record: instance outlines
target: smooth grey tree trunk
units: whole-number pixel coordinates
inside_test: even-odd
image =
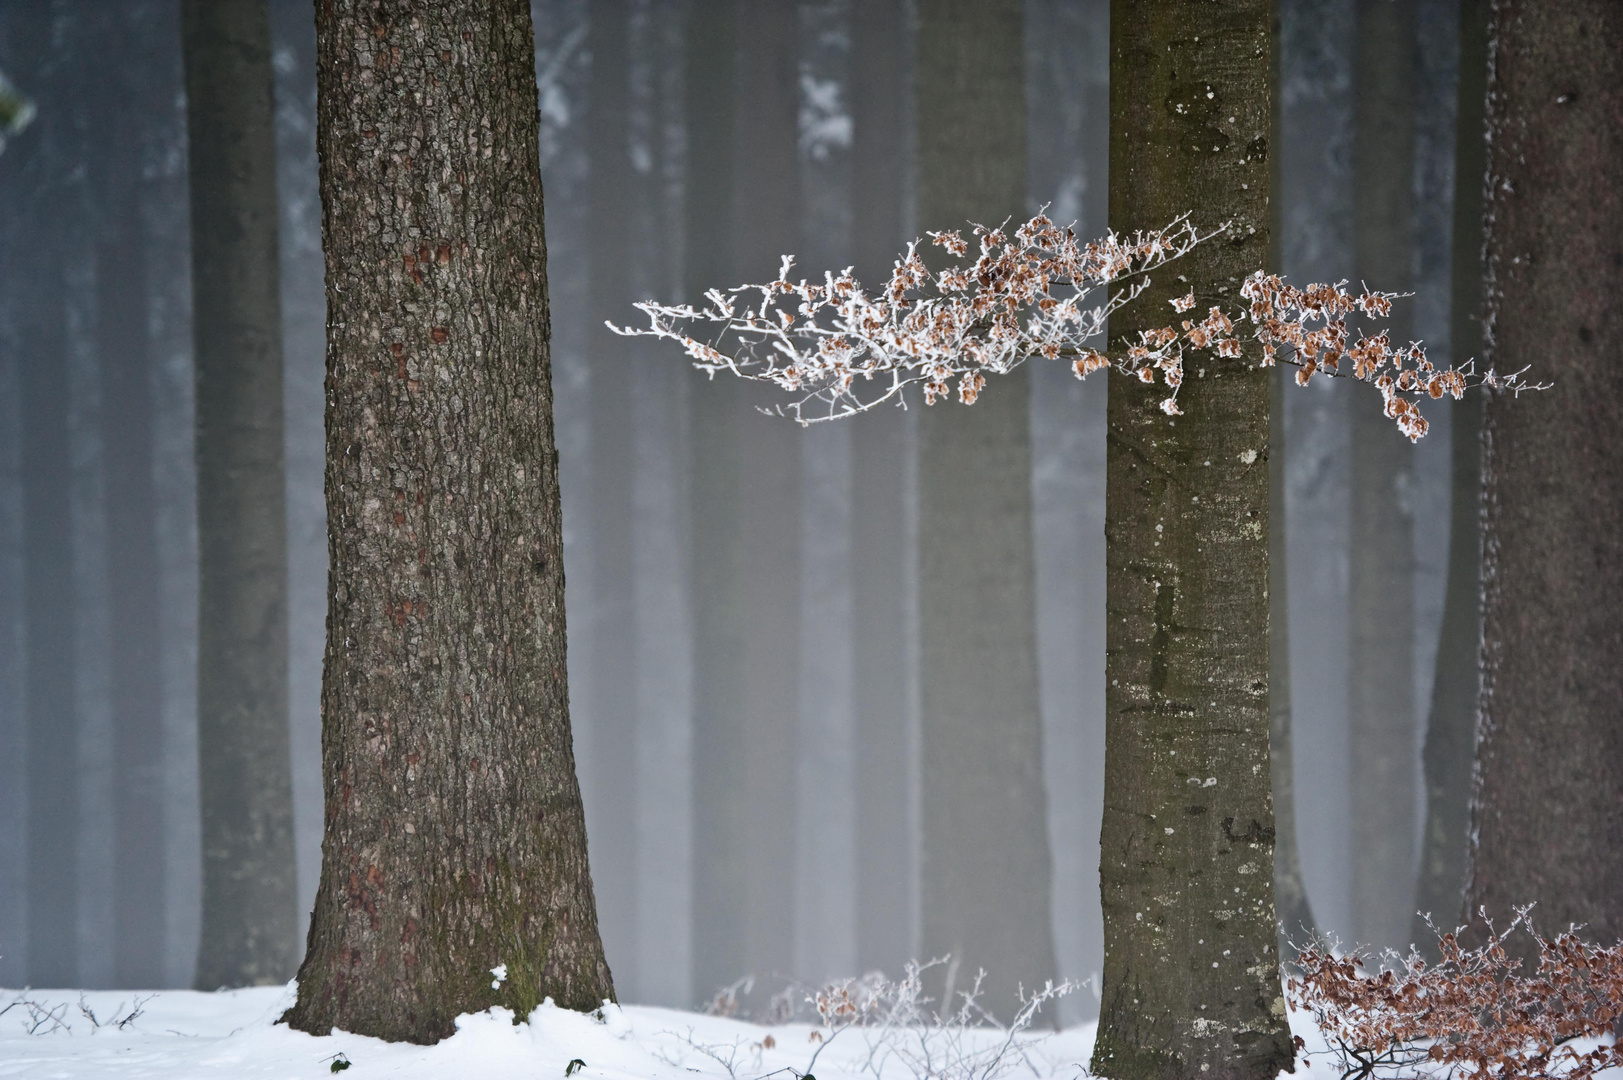
[[[698,1004],[748,972],[743,927],[748,869],[748,807],[742,797],[744,781],[742,674],[737,662],[743,647],[742,529],[737,427],[742,391],[735,379],[695,381],[690,389],[691,595],[693,618],[693,995]],[[687,136],[685,301],[700,304],[705,291],[735,280],[734,199],[738,0],[693,0],[688,16],[685,103]]]
[[[533,32],[527,0],[501,0],[481,7],[337,0],[318,9],[318,129],[329,311],[326,485],[330,542],[329,625],[323,687],[323,760],[327,821],[320,883],[296,1003],[284,1019],[311,1034],[342,1030],[428,1044],[452,1034],[456,1015],[501,1004],[523,1017],[548,996],[565,1008],[591,1009],[614,993],[598,934],[568,715],[561,524],[550,376],[550,333]]]
[[[634,209],[628,121],[630,73],[630,11],[624,0],[593,0],[589,14],[588,46],[591,56],[591,82],[587,104],[590,169],[590,276],[595,317],[587,330],[590,408],[590,493],[592,556],[590,620],[577,623],[592,640],[591,755],[593,805],[587,807],[593,845],[593,877],[599,899],[599,920],[606,950],[626,985],[635,951],[637,786],[636,781],[636,637],[632,499],[634,466],[632,411],[633,366],[626,340],[608,330],[603,321],[627,322],[633,299],[630,254]]]
[[[1481,398],[1473,395],[1452,406],[1451,449],[1450,536],[1444,606],[1423,757],[1426,809],[1410,938],[1430,959],[1437,955],[1437,939],[1427,919],[1446,932],[1469,915],[1462,910],[1474,743],[1480,687],[1479,661],[1481,634]],[[1460,44],[1452,248],[1451,361],[1459,365],[1479,355],[1482,346],[1483,222],[1486,152],[1485,124],[1488,0],[1460,0]]]
[[[1269,678],[1271,779],[1276,831],[1273,876],[1281,958],[1290,958],[1289,945],[1306,943],[1318,933],[1302,873],[1297,825],[1293,739],[1287,558],[1288,486],[1285,396],[1292,390],[1293,370],[1281,364],[1269,382]],[[1269,155],[1270,215],[1269,270],[1284,274],[1284,209],[1281,152]],[[1273,0],[1271,16],[1271,145],[1281,147],[1283,131],[1283,93],[1279,91],[1281,67],[1280,0]]]
[[[1352,930],[1357,943],[1395,949],[1406,944],[1412,913],[1418,763],[1415,755],[1413,498],[1415,481],[1412,445],[1363,393],[1344,394],[1350,414],[1351,440],[1349,728],[1352,822]],[[1356,277],[1373,289],[1403,293],[1413,288],[1413,213],[1415,6],[1383,0],[1359,0],[1354,63],[1354,264]],[[1406,345],[1411,337],[1410,306],[1400,300],[1385,327],[1396,345]]]
[[[21,806],[24,850],[21,883],[27,909],[19,979],[36,986],[69,986],[79,984],[78,918],[80,898],[78,869],[81,838],[78,752],[79,700],[76,684],[78,582],[75,574],[71,506],[72,459],[69,428],[69,357],[64,256],[74,239],[63,227],[74,206],[67,173],[76,154],[67,83],[74,73],[58,14],[39,10],[10,14],[11,48],[18,62],[7,70],[41,110],[28,131],[9,143],[1,166],[20,203],[6,215],[14,221],[5,266],[15,368],[21,559],[21,751],[26,792]]]
[[[691,533],[693,628],[693,962],[693,998],[702,1003],[749,970],[742,932],[748,874],[747,807],[743,801],[743,676],[736,661],[743,648],[742,508],[738,503],[737,417],[740,388],[735,380],[703,380],[690,389]],[[734,279],[734,143],[738,0],[695,0],[688,13],[687,92],[688,168],[685,300],[702,303],[705,290]]]
[[[1272,1078],[1294,1059],[1280,986],[1272,873],[1275,833],[1270,781],[1269,590],[1269,371],[1247,358],[1223,361],[1204,353],[1193,359],[1178,399],[1185,415],[1170,420],[1156,406],[1167,390],[1120,378],[1110,386],[1107,461],[1107,745],[1101,871],[1106,951],[1100,1025],[1091,1066],[1094,1074],[1125,1080]],[[1148,5],[1119,0],[1112,5],[1110,224],[1118,233],[1159,226],[1190,212],[1204,229],[1228,222],[1229,233],[1186,256],[1110,324],[1112,351],[1138,340],[1136,331],[1170,322],[1169,298],[1193,289],[1197,313],[1215,305],[1237,308],[1242,280],[1268,263],[1270,220],[1271,35],[1268,0],[1218,6],[1188,0]]]
[[[743,580],[742,651],[732,659],[742,668],[744,784],[736,793],[744,802],[745,913],[746,971],[760,978],[754,1002],[762,1005],[781,977],[793,975],[796,908],[795,880],[795,735],[798,718],[802,429],[785,419],[755,411],[778,400],[768,387],[746,385],[738,427],[739,487],[743,544],[739,569]],[[765,281],[776,277],[782,256],[800,249],[799,130],[800,79],[797,0],[751,0],[739,8],[739,55],[736,220],[737,265],[743,281]]]
[[[163,753],[159,571],[152,423],[153,410],[149,331],[148,260],[145,241],[142,127],[104,113],[103,158],[96,180],[105,214],[96,251],[96,348],[102,375],[102,431],[106,488],[109,674],[111,689],[114,787],[113,904],[113,979],[118,987],[162,986],[165,945],[165,823],[163,809]],[[146,85],[118,84],[120,104],[142,117],[157,108]]]
[[[199,567],[198,742],[204,861],[201,940],[195,982],[199,989],[284,982],[297,967],[296,891],[287,699],[287,582],[277,212],[269,27],[263,0],[184,0],[182,37],[186,76],[193,269]]]
[[[1608,944],[1623,936],[1623,698],[1623,482],[1623,386],[1616,375],[1623,356],[1623,316],[1616,299],[1623,287],[1623,127],[1623,10],[1609,0],[1580,0],[1562,5],[1496,0],[1491,9],[1487,120],[1485,365],[1553,384],[1541,393],[1489,397],[1484,430],[1483,674],[1467,890],[1468,911],[1482,906],[1503,926],[1516,905],[1537,902],[1537,924],[1550,933],[1580,923],[1586,936]]]
[[[1016,988],[1040,986],[1055,974],[1037,661],[1028,374],[1021,368],[995,380],[972,408],[947,400],[922,410],[918,434],[921,817],[921,956],[952,955],[939,1001],[951,1002],[986,970],[981,1005],[1006,1022],[1018,1006]],[[920,229],[968,229],[971,221],[993,226],[1026,213],[1026,165],[1022,13],[1017,0],[941,0],[920,6],[916,82],[918,146],[918,216]]]
[[[855,419],[852,431],[852,600],[856,751],[856,864],[857,960],[861,971],[880,970],[895,979],[913,954],[916,936],[916,854],[914,809],[908,777],[909,711],[906,616],[907,545],[905,515],[907,453],[911,450],[909,417],[900,410],[887,409]],[[905,12],[901,0],[869,0],[852,10],[852,236],[857,277],[871,290],[883,287],[902,248],[904,58]]]
[[[20,314],[20,419],[24,561],[27,571],[24,599],[26,663],[24,703],[27,719],[27,817],[28,981],[37,986],[69,986],[78,984],[79,823],[78,698],[75,673],[77,588],[72,539],[67,326],[60,252],[50,248],[57,238],[39,236],[42,249],[28,263],[39,298]]]

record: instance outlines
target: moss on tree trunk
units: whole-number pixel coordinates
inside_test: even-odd
[[[1203,354],[1191,363],[1179,399],[1185,415],[1171,420],[1154,407],[1166,391],[1121,378],[1111,385],[1107,453],[1107,747],[1101,871],[1106,947],[1100,1026],[1092,1071],[1121,1080],[1272,1078],[1293,1059],[1279,979],[1272,871],[1274,832],[1269,763],[1269,378],[1253,357],[1224,361]],[[1136,330],[1170,322],[1169,298],[1194,290],[1197,314],[1214,305],[1237,309],[1243,277],[1266,266],[1269,234],[1270,10],[1266,0],[1217,5],[1186,0],[1150,5],[1117,0],[1111,11],[1110,225],[1118,231],[1157,227],[1189,211],[1208,229],[1227,222],[1229,231],[1162,272],[1151,289],[1111,322],[1113,352],[1138,339]]]
[[[322,871],[292,1025],[317,1034],[335,1027],[394,1040],[433,1042],[451,1033],[457,1014],[501,1004],[524,1016],[547,995],[566,1008],[590,1009],[614,992],[599,940],[568,718],[559,498],[550,383],[549,328],[532,27],[526,0],[497,0],[480,6],[331,0],[318,6],[318,127],[328,292],[327,477],[330,570],[328,632],[323,689],[323,768],[327,810]]]

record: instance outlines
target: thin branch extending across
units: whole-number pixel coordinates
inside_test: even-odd
[[[1148,274],[1227,230],[1202,233],[1184,215],[1162,229],[1084,242],[1040,213],[1014,230],[972,226],[980,254],[970,262],[970,245],[957,230],[927,234],[956,261],[936,272],[925,265],[916,239],[896,262],[887,286],[871,296],[847,269],[817,282],[789,280],[794,257],[785,255],[776,281],[707,291],[705,307],[637,303],[650,322],[647,328],[608,327],[618,334],[668,339],[680,344],[698,369],[774,383],[791,397],[772,411],[805,424],[851,416],[889,402],[901,404],[906,387],[920,385],[926,404],[953,397],[973,405],[991,374],[1005,374],[1032,357],[1069,360],[1078,379],[1107,367],[1169,390],[1159,408],[1176,416],[1186,351],[1210,351],[1220,360],[1251,364],[1292,363],[1303,386],[1318,372],[1371,383],[1381,392],[1386,414],[1414,441],[1428,428],[1414,400],[1421,395],[1460,397],[1473,382],[1517,392],[1531,388],[1519,376],[1476,375],[1470,365],[1437,369],[1418,343],[1395,347],[1384,333],[1351,341],[1346,316],[1359,311],[1368,320],[1388,317],[1397,293],[1347,292],[1345,283],[1294,288],[1275,275],[1254,273],[1241,288],[1248,309],[1232,315],[1213,305],[1204,318],[1139,332],[1140,341],[1112,359],[1090,346],[1112,313],[1138,298],[1151,282]],[[1179,316],[1195,308],[1193,292],[1170,302]],[[1260,345],[1248,361],[1244,339]]]

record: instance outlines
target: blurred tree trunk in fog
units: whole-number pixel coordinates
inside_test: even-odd
[[[924,409],[918,421],[921,818],[920,955],[953,955],[940,1001],[970,986],[979,968],[989,973],[981,1004],[1005,1022],[1017,1007],[1016,988],[1038,986],[1055,973],[1036,649],[1035,579],[1030,478],[1028,373],[1023,367],[995,381],[972,408],[948,400]],[[1022,220],[1027,206],[1022,15],[1018,0],[938,0],[920,7],[916,83],[918,139],[918,227],[968,230],[970,220],[994,227],[1010,217]]]
[[[1424,750],[1426,809],[1410,938],[1429,959],[1437,955],[1437,940],[1425,919],[1434,918],[1438,929],[1451,930],[1462,915],[1474,741],[1480,689],[1481,597],[1480,554],[1482,398],[1474,394],[1452,405],[1450,527],[1445,601]],[[1480,354],[1483,286],[1482,244],[1486,150],[1485,129],[1488,0],[1460,0],[1460,45],[1452,250],[1451,361],[1459,365]]]
[[[1167,390],[1120,378],[1110,385],[1107,460],[1107,750],[1101,873],[1106,951],[1100,1025],[1091,1065],[1094,1074],[1124,1080],[1271,1079],[1294,1059],[1279,978],[1272,866],[1275,833],[1269,764],[1269,467],[1269,371],[1248,359],[1225,361],[1203,353],[1194,359],[1178,399],[1185,415],[1169,419],[1156,407]],[[1233,308],[1244,276],[1266,267],[1270,245],[1271,3],[1261,0],[1219,6],[1193,0],[1148,5],[1119,0],[1111,8],[1110,226],[1119,233],[1160,226],[1190,211],[1205,229],[1227,221],[1232,231],[1185,256],[1110,323],[1111,350],[1119,354],[1144,330],[1167,323],[1170,298],[1192,290],[1197,313],[1217,304]]]
[[[1610,0],[1575,0],[1569,4],[1496,0],[1491,13],[1487,128],[1486,282],[1485,365],[1554,385],[1541,392],[1489,398],[1484,425],[1483,672],[1466,910],[1482,907],[1502,926],[1517,905],[1538,902],[1533,918],[1548,933],[1581,923],[1587,936],[1608,944],[1623,936],[1623,640],[1623,385],[1618,376],[1623,345],[1623,176],[1616,167],[1623,158],[1623,8]]]
[[[533,30],[527,0],[503,0],[476,8],[419,1],[383,8],[366,0],[336,0],[317,9],[318,130],[329,312],[326,488],[330,529],[329,627],[323,676],[323,764],[327,817],[321,878],[295,1005],[284,1018],[297,1029],[322,1035],[335,1027],[388,1039],[431,1044],[451,1034],[458,1014],[501,1005],[524,1017],[549,996],[562,1008],[592,1009],[614,993],[598,934],[569,722],[562,549]]]
[[[78,74],[67,52],[75,17],[38,4],[9,14],[10,77],[26,88],[41,110],[29,131],[8,145],[0,165],[20,203],[6,215],[16,221],[4,256],[17,384],[16,414],[20,472],[23,662],[22,705],[26,792],[23,883],[27,909],[26,942],[19,980],[37,986],[74,986],[78,981],[79,856],[81,835],[78,746],[79,710],[76,676],[78,590],[74,562],[69,421],[69,356],[64,263],[73,233],[63,227],[76,212],[70,173],[77,157],[69,81]]]
[[[1043,758],[1053,870],[1051,891],[1058,975],[1087,980],[1102,970],[1103,946],[1098,880],[1104,761],[1105,440],[1108,387],[1106,380],[1079,381],[1065,362],[1033,361],[1029,368],[1038,663],[1043,724]],[[1082,237],[1099,237],[1107,228],[1109,0],[1025,0],[1028,197],[1058,223],[1075,224]],[[1079,993],[1062,1000],[1056,1017],[1067,1026],[1095,1019],[1098,1003],[1093,993]]]
[[[912,446],[909,415],[888,409],[855,419],[853,429],[852,575],[856,732],[856,879],[857,958],[860,971],[879,970],[896,979],[915,948],[915,882],[914,819],[908,763],[907,603],[906,480],[907,456]],[[856,275],[870,291],[883,287],[902,248],[904,57],[906,18],[902,0],[865,0],[852,10],[853,236]]]
[[[696,380],[690,389],[691,523],[694,692],[693,733],[693,992],[697,1004],[748,971],[743,928],[751,851],[747,847],[749,807],[746,803],[742,679],[744,581],[742,575],[743,544],[737,433],[742,394],[737,379]],[[686,114],[687,141],[685,301],[699,305],[705,291],[735,280],[734,197],[738,0],[693,0],[687,29]]]
[[[265,0],[183,0],[183,39],[188,107],[197,415],[199,570],[198,746],[203,827],[203,918],[196,981],[197,988],[281,983],[290,977],[299,962],[287,696],[287,573],[277,212],[270,45]]]
[[[162,779],[163,748],[156,501],[154,476],[152,376],[148,337],[148,258],[144,217],[145,118],[161,114],[162,105],[143,69],[109,59],[109,92],[96,115],[100,152],[91,164],[101,212],[96,253],[96,349],[102,372],[102,431],[105,468],[109,594],[108,626],[114,767],[113,978],[118,987],[162,986],[165,945],[165,844]]]
[[[1351,423],[1349,768],[1352,798],[1353,934],[1357,943],[1395,949],[1406,943],[1412,912],[1417,783],[1414,688],[1414,453],[1410,441],[1362,394],[1346,394]],[[1359,0],[1355,49],[1354,278],[1375,289],[1405,293],[1413,288],[1413,243],[1415,14],[1413,4],[1380,0]],[[1396,346],[1406,345],[1412,337],[1412,300],[1395,302],[1386,330]]]
[[[795,919],[794,743],[798,716],[801,453],[804,431],[783,418],[762,415],[749,406],[775,404],[778,396],[765,386],[746,385],[738,429],[742,536],[742,650],[733,660],[742,667],[741,707],[744,720],[744,786],[734,793],[745,802],[745,924],[747,972],[761,977],[792,974]],[[795,0],[750,0],[739,9],[740,66],[738,88],[736,239],[739,280],[764,281],[776,278],[781,257],[800,250],[798,10]],[[815,274],[815,267],[798,267],[797,274]]]
[[[588,494],[592,541],[590,620],[579,620],[578,629],[592,638],[592,713],[590,727],[593,801],[588,807],[592,870],[604,947],[624,987],[631,984],[635,950],[637,785],[636,780],[636,638],[632,502],[634,463],[632,416],[633,366],[628,342],[606,329],[604,320],[626,323],[633,298],[629,255],[634,217],[628,122],[630,69],[630,13],[626,0],[591,0],[587,44],[592,62],[586,125],[591,172],[589,237],[593,318],[588,329],[591,488]]]
[[[1293,742],[1288,587],[1288,485],[1285,395],[1292,389],[1294,368],[1278,364],[1269,383],[1269,656],[1270,764],[1275,825],[1275,845],[1273,865],[1275,912],[1280,929],[1281,956],[1292,941],[1303,944],[1318,931],[1302,875],[1296,810]],[[1285,221],[1282,177],[1283,91],[1279,0],[1274,0],[1271,22],[1271,66],[1269,184],[1269,268],[1271,273],[1284,274]]]

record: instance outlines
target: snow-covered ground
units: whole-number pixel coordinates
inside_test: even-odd
[[[847,1029],[820,1049],[812,1025],[766,1026],[661,1008],[633,1006],[605,1008],[601,1019],[544,1005],[519,1025],[505,1009],[459,1018],[457,1034],[429,1048],[340,1033],[317,1038],[274,1023],[292,999],[292,986],[209,993],[170,990],[141,996],[141,1013],[120,1029],[136,998],[127,992],[0,991],[0,1008],[15,1000],[27,1001],[0,1016],[0,1077],[88,1078],[312,1078],[332,1075],[334,1061],[349,1061],[346,1080],[380,1077],[444,1080],[563,1080],[572,1061],[585,1063],[573,1071],[574,1080],[752,1080],[774,1073],[783,1080],[814,1070],[818,1080],[874,1080],[863,1068],[870,1059],[871,1029]],[[1095,1029],[1088,1025],[1028,1039],[1004,1076],[1072,1079],[1085,1073]],[[982,1030],[967,1032],[968,1046],[935,1048],[939,1054],[969,1054],[988,1049],[999,1035]],[[894,1055],[880,1069],[884,1080],[913,1080],[916,1071]]]

